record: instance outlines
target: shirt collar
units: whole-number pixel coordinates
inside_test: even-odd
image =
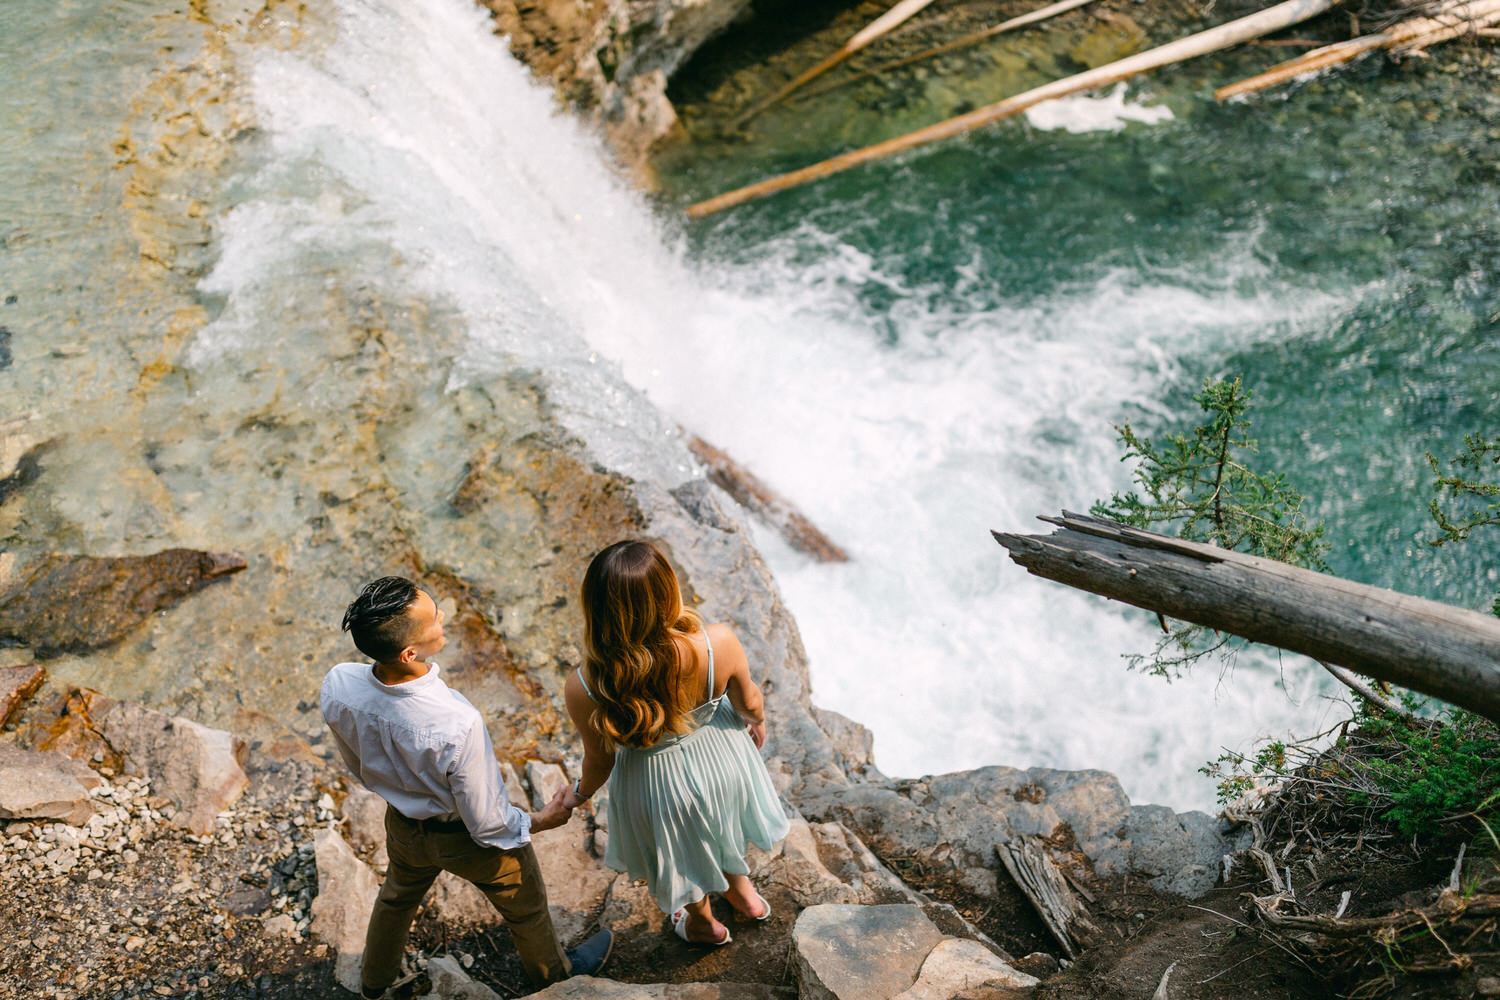
[[[375,675],[373,662],[365,671],[365,676],[372,687],[383,693],[394,696],[411,696],[427,691],[439,684],[438,678],[440,671],[439,663],[428,661],[429,668],[426,674],[419,678],[393,685],[388,685],[380,681]]]

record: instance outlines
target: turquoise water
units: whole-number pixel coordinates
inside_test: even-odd
[[[1429,451],[1445,460],[1461,450],[1464,433],[1494,434],[1500,419],[1500,67],[1468,52],[1457,63],[1390,67],[1373,60],[1340,74],[1251,101],[1219,105],[1199,94],[1136,82],[1131,101],[1171,105],[1171,122],[1074,135],[1013,122],[733,210],[692,229],[695,252],[707,259],[747,263],[791,245],[801,262],[852,248],[875,263],[845,289],[864,312],[869,335],[886,350],[922,352],[940,332],[902,317],[939,312],[957,322],[1003,305],[1018,309],[1099,287],[1170,286],[1206,295],[1306,297],[1318,305],[1255,329],[1243,329],[1233,309],[1173,348],[1178,369],[1151,401],[1122,402],[1120,413],[1148,430],[1187,426],[1197,414],[1190,395],[1206,376],[1242,375],[1257,396],[1255,427],[1265,468],[1284,471],[1327,525],[1334,573],[1472,607],[1487,607],[1497,588],[1500,543],[1482,534],[1466,547],[1432,549]],[[750,176],[753,151],[730,168],[689,162],[672,180],[677,197],[699,198]],[[1079,509],[1109,486],[1099,482],[1093,494],[1064,498]],[[1180,318],[1164,314],[1142,323],[1170,329]],[[783,155],[758,164],[776,171],[794,164]]]

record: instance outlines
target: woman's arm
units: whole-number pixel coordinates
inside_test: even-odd
[[[763,694],[750,675],[747,657],[738,639],[728,626],[720,625],[713,627],[708,639],[713,643],[716,667],[726,679],[725,689],[734,708],[746,724],[752,740],[757,748],[763,747],[766,737],[766,723]]]
[[[565,701],[570,716],[581,737],[584,749],[577,794],[570,788],[565,802],[571,808],[575,808],[590,797],[607,782],[614,765],[614,754],[605,748],[604,741],[591,722],[591,718],[595,704],[589,696],[576,672],[569,674],[565,687]]]

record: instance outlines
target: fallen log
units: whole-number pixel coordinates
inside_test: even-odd
[[[821,562],[848,562],[847,554],[787,501],[724,452],[695,436],[687,435],[688,447],[707,469],[709,480],[729,494],[735,501],[760,518],[779,533],[791,546]]]
[[[955,136],[1019,113],[1045,101],[1098,88],[1156,68],[1204,55],[1303,22],[1336,6],[1341,0],[1286,0],[1274,7],[1083,73],[1059,80],[939,123],[696,203],[687,210],[689,218],[701,218],[725,209],[932,142]]]
[[[1216,90],[1215,99],[1221,101],[1255,92],[1347,62],[1379,49],[1408,53],[1467,34],[1484,30],[1490,25],[1500,23],[1500,0],[1458,0],[1430,16],[1409,19],[1383,31],[1319,48],[1277,65],[1262,73]]]
[[[1063,0],[1045,7],[911,55],[884,63],[828,84],[807,90],[798,95],[798,100],[804,100],[892,70],[976,44],[992,37],[1043,21],[1075,9],[1096,0]]]
[[[770,97],[747,110],[731,123],[731,129],[737,129],[761,113],[779,103],[799,88],[840,63],[887,33],[929,5],[933,0],[900,0],[892,8],[853,36],[837,50],[795,78]]]
[[[1034,574],[1165,615],[1296,652],[1432,696],[1500,722],[1500,618],[1295,567],[1284,563],[1136,529],[1115,522],[1064,511],[1060,518],[1041,518],[1059,528],[1050,535],[993,534],[1013,560]]]

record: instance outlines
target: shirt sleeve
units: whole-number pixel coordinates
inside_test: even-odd
[[[341,757],[351,772],[362,781],[361,764],[357,750],[340,729],[338,723],[341,719],[341,706],[331,691],[332,672],[324,682],[320,694],[320,706],[326,725],[333,736],[335,745]]]
[[[458,748],[448,775],[456,809],[474,841],[489,846],[511,849],[530,843],[531,814],[510,803],[499,773],[490,737],[481,720],[476,718],[463,743]]]

